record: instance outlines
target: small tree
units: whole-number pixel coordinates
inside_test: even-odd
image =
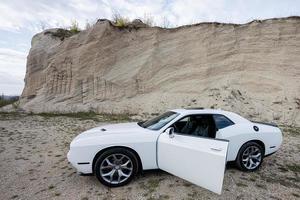
[[[164,16],[162,20],[162,27],[165,28],[170,28],[171,26],[171,24],[167,17]]]
[[[39,26],[42,31],[43,31],[49,28],[50,27],[48,23],[44,21],[39,21]]]
[[[90,28],[92,27],[91,23],[87,20],[86,19],[85,30],[91,29]]]
[[[69,29],[72,34],[75,34],[80,32],[79,26],[77,21],[75,20],[74,19],[71,23],[70,29]]]
[[[152,15],[150,14],[144,14],[144,16],[142,20],[144,24],[146,24],[151,27],[152,26],[154,26],[154,20]]]

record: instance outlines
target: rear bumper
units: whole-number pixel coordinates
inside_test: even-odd
[[[70,151],[69,151],[67,155],[67,158],[68,160],[75,169],[76,169],[78,173],[83,174],[91,174],[92,172],[92,163],[88,162],[81,162],[77,160],[75,155]]]

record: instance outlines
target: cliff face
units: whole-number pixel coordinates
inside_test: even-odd
[[[300,125],[300,18],[291,17],[287,18],[256,21],[244,25],[209,23],[204,23],[172,29],[164,29],[155,27],[135,28],[120,28],[113,26],[110,22],[105,20],[99,21],[91,28],[63,40],[55,35],[57,29],[48,30],[34,36],[32,40],[32,47],[28,56],[27,69],[25,80],[25,86],[22,96],[21,105],[25,110],[35,112],[69,112],[93,110],[97,112],[130,113],[158,113],[170,108],[189,107],[209,107],[220,108],[237,112],[244,116],[264,120],[286,122]]]

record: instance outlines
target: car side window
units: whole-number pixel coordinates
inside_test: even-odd
[[[218,114],[214,114],[216,115],[213,115],[214,120],[217,128],[220,129],[221,129],[225,128],[234,124],[232,121],[223,115]]]
[[[204,115],[190,115],[183,118],[179,120],[172,125],[174,128],[175,133],[187,135],[205,137],[214,138],[215,136],[216,131],[213,119],[211,115],[207,114],[202,114]]]

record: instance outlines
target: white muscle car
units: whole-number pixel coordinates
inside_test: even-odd
[[[124,185],[130,182],[135,175],[143,170],[154,169],[160,169],[170,173],[219,194],[221,193],[226,162],[230,161],[234,161],[239,169],[246,171],[253,171],[259,168],[262,163],[264,156],[270,155],[278,150],[282,142],[282,134],[279,128],[275,125],[250,121],[234,113],[220,110],[200,109],[175,109],[167,112],[153,119],[141,122],[106,125],[88,130],[80,134],[71,142],[69,151],[67,157],[71,164],[76,168],[79,173],[86,174],[94,173],[103,185],[112,187]]]

